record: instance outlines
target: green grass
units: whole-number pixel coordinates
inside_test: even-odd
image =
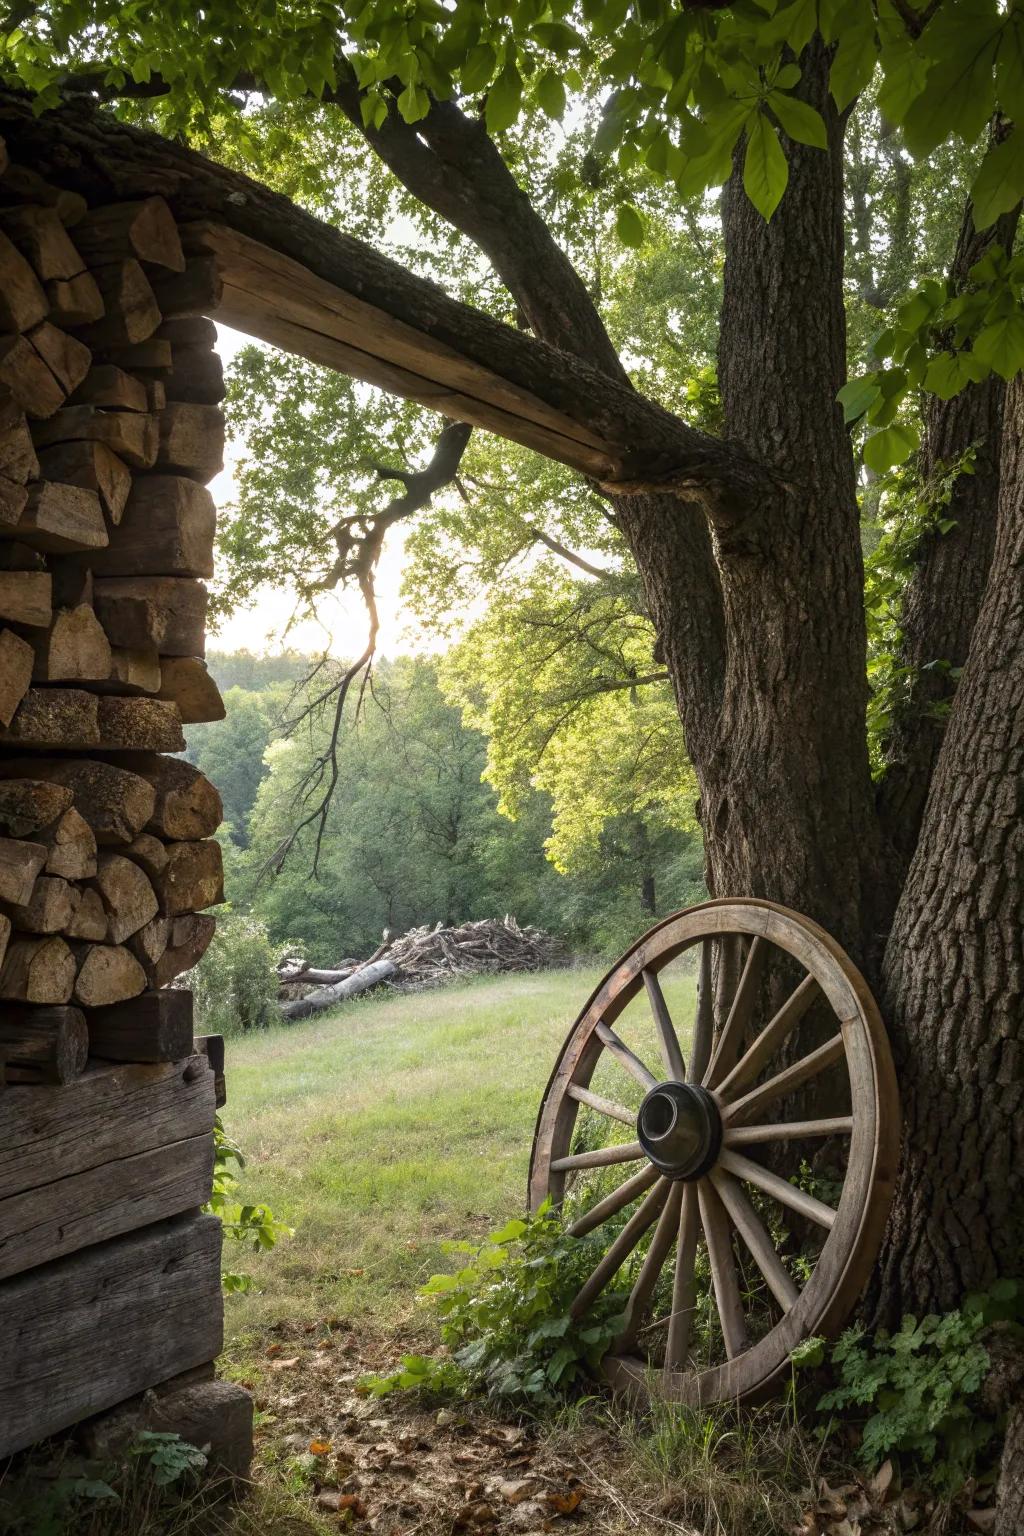
[[[544,1087],[572,1021],[599,977],[594,971],[571,970],[482,980],[428,992],[354,1001],[331,1015],[229,1041],[225,1126],[249,1159],[241,1189],[243,1199],[267,1203],[296,1233],[274,1250],[237,1263],[253,1273],[259,1292],[227,1299],[228,1331],[236,1336],[252,1325],[333,1312],[391,1327],[406,1323],[414,1310],[416,1288],[445,1263],[441,1240],[480,1236],[523,1207],[534,1124]],[[641,995],[626,1013],[619,1028],[655,1064],[647,1001]],[[666,994],[683,1036],[693,1013],[693,978],[682,971],[666,983]],[[603,1067],[593,1086],[633,1102],[632,1083],[617,1070]]]

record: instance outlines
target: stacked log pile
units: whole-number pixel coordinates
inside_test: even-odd
[[[223,718],[223,705],[203,663],[206,588],[212,569],[215,506],[205,483],[221,468],[224,432],[208,263],[187,259],[170,209],[160,197],[90,207],[75,189],[48,184],[29,165],[12,163],[0,140],[0,1278],[0,1455],[216,1355],[221,1327],[218,1243],[196,1210],[209,1196],[213,1159],[215,1068],[193,1042],[191,994],[167,986],[202,956],[215,926],[206,909],[222,900],[219,793],[182,758],[183,723]],[[58,1346],[46,1368],[47,1326],[76,1337],[75,1306],[82,1306],[81,1359]],[[138,1280],[151,1252],[161,1269],[148,1289]],[[48,1320],[39,1311],[38,1297],[52,1294],[61,1304]],[[107,1359],[101,1343],[109,1326],[119,1331]],[[137,1302],[152,1292],[149,1314]]]
[[[366,961],[344,960],[334,969],[311,968],[300,959],[284,958],[279,969],[282,1017],[300,1020],[383,983],[396,990],[415,990],[440,985],[459,976],[507,972],[530,972],[565,964],[568,957],[563,943],[545,931],[529,925],[522,927],[510,914],[501,919],[485,919],[448,927],[440,923],[413,928],[397,938],[385,933],[384,941]]]

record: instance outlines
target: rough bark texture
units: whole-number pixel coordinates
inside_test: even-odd
[[[996,547],[967,665],[959,686],[929,794],[919,843],[900,899],[886,953],[884,999],[900,1075],[906,1134],[898,1191],[873,1294],[876,1315],[891,1320],[903,1311],[944,1310],[957,1306],[966,1291],[1021,1272],[1024,1261],[1024,669],[1024,377],[1008,386]]]
[[[1007,1422],[997,1490],[997,1510],[994,1536],[1019,1536],[1024,1529],[1024,1407],[1018,1402],[1011,1406]]]
[[[716,753],[698,765],[708,862],[715,891],[772,897],[795,907],[820,921],[863,962],[869,960],[871,933],[884,925],[889,895],[874,815],[864,726],[866,699],[863,575],[852,456],[836,395],[845,378],[845,319],[843,303],[843,125],[828,95],[826,50],[813,43],[803,58],[802,93],[824,114],[829,136],[828,153],[788,143],[789,183],[783,201],[768,225],[746,198],[738,169],[725,190],[722,212],[727,256],[718,367],[727,435],[780,472],[790,489],[752,504],[746,518],[715,530],[729,648]]]
[[[929,665],[944,661],[957,670],[965,664],[989,572],[995,538],[1005,384],[996,374],[946,401],[931,397],[927,405],[921,471],[925,484],[945,467],[958,461],[969,446],[976,449],[973,474],[959,477],[945,515],[956,522],[948,534],[930,536],[920,552],[920,564],[903,604],[900,664],[919,670],[908,707],[897,716],[886,748],[887,768],[880,790],[879,809],[905,872],[915,847],[929,787],[943,737],[944,723],[937,706],[948,705],[956,688],[947,671]],[[979,234],[974,226],[972,205],[968,202],[950,275],[951,287],[959,293],[967,284],[970,269],[993,244],[1011,250],[1019,217],[1019,207]]]

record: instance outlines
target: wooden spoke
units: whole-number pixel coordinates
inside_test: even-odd
[[[570,1314],[575,1320],[583,1315],[594,1300],[636,1246],[642,1236],[658,1217],[669,1192],[670,1180],[660,1177],[579,1291],[570,1308]]]
[[[700,1229],[697,1186],[691,1182],[683,1186],[682,1205],[678,1235],[672,1299],[664,1368],[667,1373],[686,1369],[689,1359],[689,1347],[696,1300],[695,1268],[696,1252]]]
[[[646,1090],[655,1086],[658,1080],[612,1029],[602,1021],[597,1024],[596,1033],[609,1052],[627,1072],[631,1074]]]
[[[798,1288],[778,1257],[765,1227],[736,1180],[718,1167],[711,1171],[710,1177],[734,1226],[745,1243],[762,1275],[785,1313],[797,1302],[799,1294]]]
[[[610,1166],[615,1164],[640,1160],[645,1156],[644,1150],[639,1142],[631,1142],[573,1154],[552,1161],[551,1166],[553,1171],[560,1172],[578,1169]]]
[[[701,1083],[710,1060],[714,1031],[713,944],[711,938],[702,940],[699,974],[697,1010],[691,1049],[690,1082]]]
[[[697,1183],[700,1215],[706,1238],[714,1291],[728,1359],[734,1359],[747,1348],[746,1329],[732,1249],[729,1224],[725,1209],[717,1192],[710,1180],[705,1178]]]
[[[659,1038],[662,1055],[668,1077],[677,1081],[685,1081],[686,1070],[678,1038],[670,1016],[658,976],[652,970],[644,969],[643,977]]]
[[[784,1179],[734,1151],[725,1148],[720,1155],[719,1167],[754,1185],[780,1202],[820,1226],[831,1229],[838,1214],[833,1208],[802,1191]]]
[[[721,1096],[734,1097],[742,1087],[755,1080],[762,1068],[798,1024],[822,992],[814,976],[808,974],[752,1043],[733,1068],[716,1086]]]
[[[738,1100],[724,1107],[723,1117],[727,1123],[739,1121],[790,1093],[807,1081],[820,1074],[843,1057],[845,1050],[842,1034],[837,1034],[816,1050],[802,1058]]]
[[[743,965],[743,948],[740,934],[724,933],[719,938],[718,961],[715,991],[715,1016],[717,1029],[720,1034],[728,1017],[736,992]]]
[[[568,1096],[577,1101],[612,1119],[631,1126],[636,1125],[637,1113],[628,1108],[594,1093],[587,1089],[571,1083],[567,1089]]]
[[[812,1120],[741,1126],[726,1129],[724,1135],[725,1146],[734,1146],[778,1140],[793,1140],[851,1134],[853,1129],[853,1116],[839,1116]]]
[[[653,1165],[649,1165],[633,1175],[614,1191],[599,1201],[572,1224],[568,1230],[570,1235],[579,1237],[593,1230],[652,1186],[660,1176],[658,1169]]]
[[[761,936],[754,936],[726,1020],[719,1037],[713,1057],[705,1075],[704,1084],[710,1088],[733,1066],[739,1055],[745,1033],[749,1027],[762,978],[768,948]]]
[[[653,1237],[626,1306],[623,1329],[611,1347],[618,1353],[625,1353],[634,1348],[644,1315],[649,1305],[666,1259],[675,1241],[679,1225],[683,1186],[680,1182],[673,1182],[670,1188]]]

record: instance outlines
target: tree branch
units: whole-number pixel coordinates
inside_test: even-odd
[[[609,580],[612,573],[601,567],[596,566],[535,525],[527,524],[527,528],[535,541],[543,544],[554,553],[587,574],[601,580]]]
[[[354,582],[362,596],[368,614],[368,634],[364,650],[335,683],[304,704],[296,716],[281,722],[284,733],[291,734],[306,720],[319,714],[333,698],[334,711],[327,748],[316,756],[296,789],[294,803],[307,805],[315,795],[315,803],[276,848],[260,873],[279,872],[300,835],[313,824],[316,828],[312,874],[317,876],[329,812],[340,774],[338,749],[345,706],[353,682],[362,677],[357,714],[370,673],[380,626],[373,578],[387,531],[395,523],[428,505],[434,493],[455,479],[472,429],[464,423],[452,422],[443,427],[428,465],[418,472],[379,466],[380,477],[400,480],[406,488],[377,516],[369,519],[362,514],[341,520],[333,529],[339,556],[318,586],[325,591]],[[322,662],[306,677],[306,687],[322,668]]]

